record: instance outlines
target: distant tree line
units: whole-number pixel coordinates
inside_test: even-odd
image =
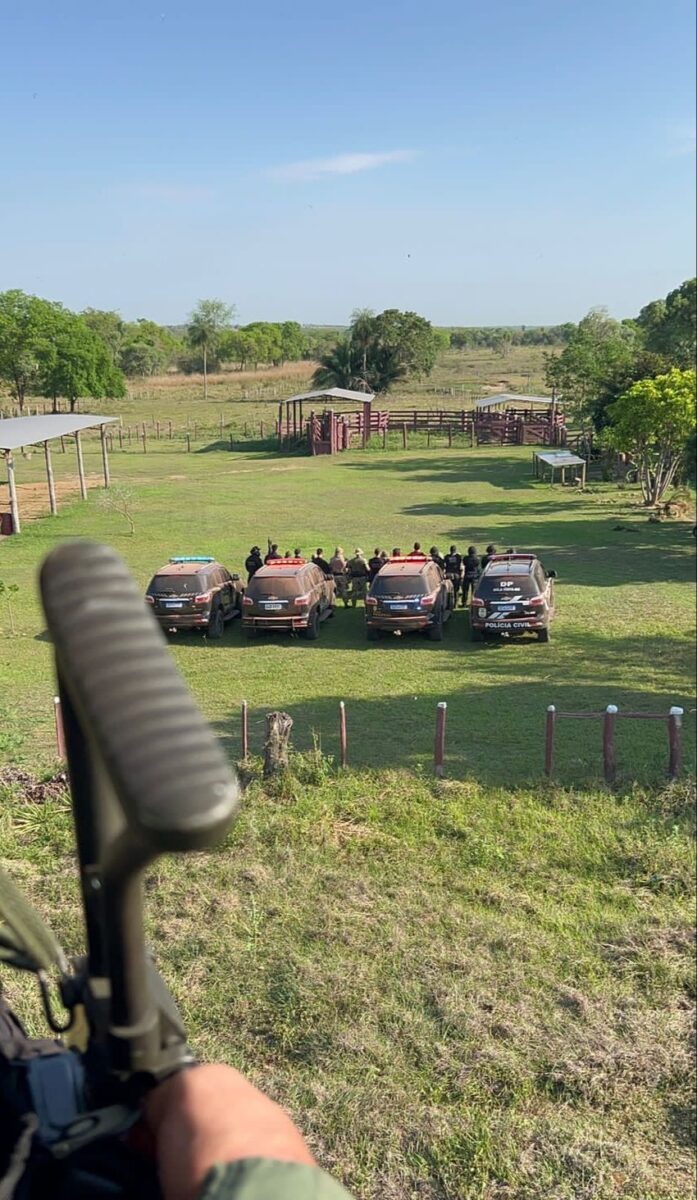
[[[455,349],[469,349],[488,348],[504,354],[513,346],[557,346],[567,344],[575,328],[573,322],[560,325],[552,326],[487,327],[462,327],[452,328],[446,331],[449,335],[450,346]]]

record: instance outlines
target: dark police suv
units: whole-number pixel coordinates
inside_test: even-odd
[[[556,571],[547,572],[536,555],[524,551],[492,555],[477,584],[470,608],[470,628],[472,641],[480,641],[488,635],[510,637],[533,632],[541,643],[550,641],[550,623],[555,614],[554,582]]]
[[[223,636],[225,623],[240,615],[244,588],[239,576],[231,573],[211,556],[181,556],[172,558],[155,574],[148,587],[145,598],[160,626],[168,632],[183,629],[203,629],[210,638],[218,639]]]

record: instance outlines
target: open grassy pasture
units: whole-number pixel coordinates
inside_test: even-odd
[[[471,645],[460,612],[439,645],[415,639],[366,644],[360,611],[338,612],[318,641],[244,641],[234,625],[220,644],[181,634],[171,643],[174,657],[233,758],[239,755],[238,714],[243,697],[251,703],[253,750],[260,750],[264,712],[282,706],[293,715],[299,756],[287,781],[263,790],[253,767],[242,818],[224,848],[213,854],[159,865],[148,882],[148,934],[201,1055],[236,1063],[293,1110],[321,1159],[363,1200],[681,1200],[693,1191],[694,786],[664,786],[665,731],[659,724],[619,722],[617,789],[600,785],[600,728],[590,721],[560,725],[556,784],[541,781],[544,707],[664,710],[676,702],[686,707],[686,769],[694,765],[694,545],[687,522],[648,525],[634,493],[599,484],[584,495],[531,482],[528,450],[353,452],[333,461],[204,447],[188,455],[162,443],[112,456],[113,477],[133,487],[136,535],[99,506],[98,491],[0,545],[0,579],[18,585],[13,638],[0,600],[0,754],[37,771],[52,767],[52,664],[33,584],[41,556],[61,538],[93,536],[115,545],[145,587],[151,571],[172,553],[212,553],[235,568],[254,541],[310,548],[485,542],[537,548],[558,573],[558,616],[551,644]],[[4,784],[0,809],[0,855],[73,950],[81,939],[67,804],[59,795],[37,805],[17,785]],[[430,779],[434,707],[448,700],[447,780]],[[336,753],[337,700],[348,703],[351,769],[341,777],[324,755]],[[6,976],[8,994],[32,1023],[37,1011],[32,996]],[[40,479],[37,456],[18,465],[21,480]],[[88,442],[87,467],[99,472],[98,447]]]
[[[280,400],[310,388],[315,363],[302,361],[275,368],[243,372],[232,370],[209,376],[208,401],[203,401],[203,377],[172,374],[130,382],[128,396],[122,401],[99,401],[98,412],[120,414],[125,426],[146,421],[150,438],[154,436],[156,422],[172,421],[175,431],[193,430],[195,424],[202,431],[217,431],[222,416],[226,430],[231,426],[240,437],[247,422],[249,438],[257,435],[260,420],[273,429]],[[380,401],[385,408],[394,409],[419,407],[450,408],[471,407],[472,398],[497,390],[547,393],[544,383],[544,350],[537,347],[512,347],[505,355],[485,348],[468,351],[449,350],[442,352],[431,376],[425,380],[406,380]],[[89,408],[88,402],[82,402],[82,409]]]

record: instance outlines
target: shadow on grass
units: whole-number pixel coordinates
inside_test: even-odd
[[[293,742],[297,749],[310,749],[318,740],[324,752],[337,758],[339,700],[345,700],[348,724],[350,765],[362,768],[404,768],[431,773],[437,701],[447,701],[447,776],[462,779],[471,778],[492,786],[540,785],[543,778],[544,727],[547,705],[554,703],[560,712],[601,712],[610,703],[619,704],[620,711],[665,714],[666,721],[617,720],[618,785],[634,781],[656,783],[665,777],[667,762],[667,714],[672,704],[681,704],[689,713],[692,699],[676,692],[671,682],[683,667],[688,640],[656,637],[652,643],[650,691],[641,686],[647,674],[646,645],[641,637],[604,638],[600,635],[565,635],[563,648],[526,642],[472,644],[465,640],[466,622],[456,621],[441,645],[414,636],[366,645],[374,659],[376,679],[387,670],[388,655],[417,654],[423,659],[417,695],[350,696],[350,681],[344,694],[330,687],[337,653],[359,648],[353,613],[342,630],[338,621],[330,637],[315,643],[296,643],[299,656],[291,670],[308,671],[330,684],[327,695],[284,705],[281,690],[275,707],[285,707],[294,720]],[[602,728],[600,720],[560,720],[557,726],[555,779],[563,785],[596,788],[602,779]],[[233,712],[215,725],[232,758],[240,757],[240,714]],[[264,733],[264,710],[251,711],[252,753],[261,753]],[[691,718],[686,720],[684,762],[687,771],[694,756]]]
[[[548,518],[549,509],[543,502],[526,505],[497,501],[471,507],[471,517],[465,507],[448,503],[411,506],[401,511],[415,516],[452,517],[454,522],[440,533],[441,538],[458,545],[461,550],[472,542],[481,549],[492,540],[500,551],[515,547],[539,553],[548,569],[555,568],[560,579],[578,586],[610,587],[627,583],[690,582],[695,578],[694,540],[688,537],[689,524],[652,524],[644,520],[628,526],[626,518],[598,512],[598,506],[565,507],[569,517],[556,520]],[[517,515],[522,519],[501,525],[499,519]],[[533,516],[528,525],[525,518]]]

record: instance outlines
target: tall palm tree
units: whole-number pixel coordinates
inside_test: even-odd
[[[334,347],[319,356],[319,365],[313,375],[312,382],[315,388],[327,389],[333,387],[338,387],[357,390],[361,381],[356,360],[355,350],[349,337],[340,338]]]
[[[208,356],[217,346],[222,332],[228,328],[234,314],[234,307],[226,305],[222,300],[211,299],[199,301],[189,320],[187,331],[187,338],[191,348],[201,349],[203,362],[204,400],[208,397],[207,375]]]

